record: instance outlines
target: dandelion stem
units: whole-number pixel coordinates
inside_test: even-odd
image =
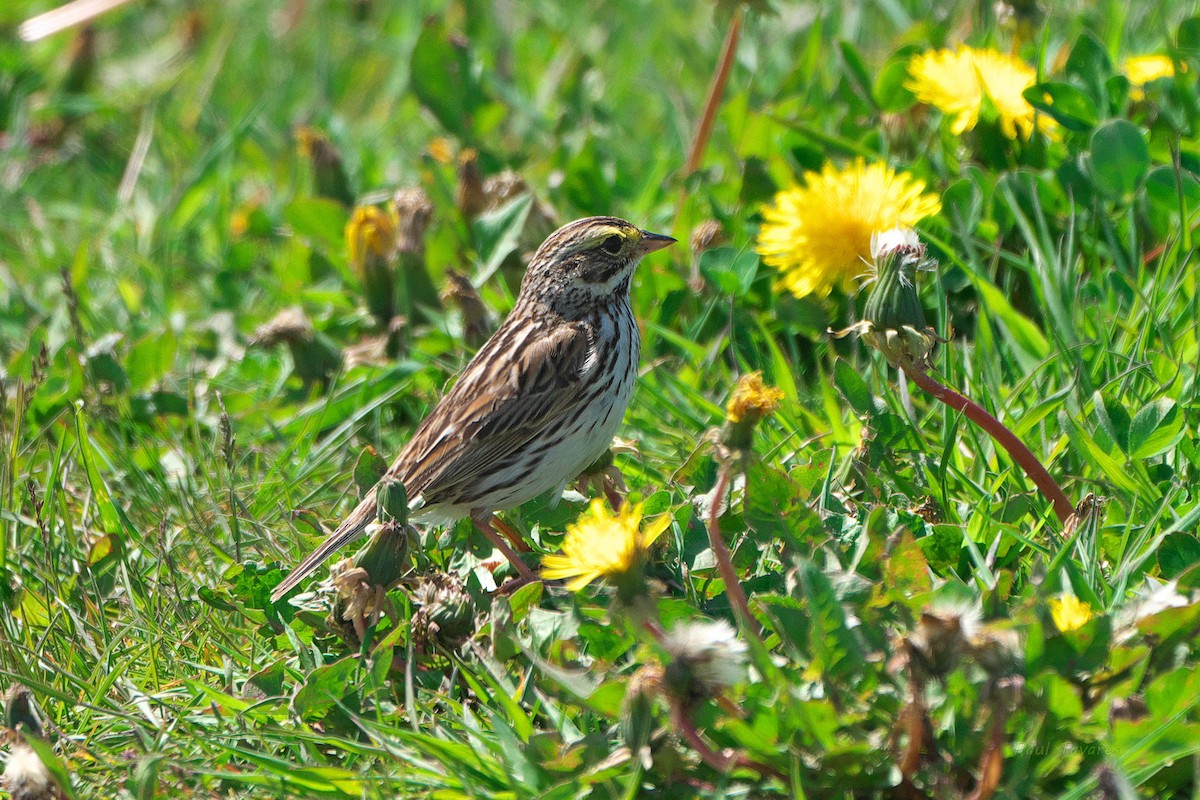
[[[715,556],[719,572],[725,585],[726,593],[742,627],[761,642],[761,637],[757,623],[750,611],[746,594],[733,565],[731,553],[722,536],[719,526],[719,518],[722,502],[729,489],[731,474],[728,463],[722,463],[719,469],[716,485],[713,490],[712,501],[707,520],[707,530],[711,547]]]
[[[1074,508],[1063,490],[1033,453],[1002,423],[977,403],[941,383],[916,366],[903,366],[904,371],[910,379],[927,393],[954,410],[962,412],[999,443],[1025,472],[1052,506],[1060,521],[1065,524],[1074,513]]]
[[[703,739],[687,711],[681,704],[672,702],[671,713],[675,728],[705,763],[718,772],[726,773],[735,767],[751,768],[763,775],[769,775],[788,783],[788,780],[784,774],[772,767],[734,752],[718,753]]]
[[[731,16],[718,65],[711,82],[705,106],[685,168],[685,175],[690,175],[698,169],[712,131],[717,113],[732,67],[742,25],[743,6],[738,4]]]

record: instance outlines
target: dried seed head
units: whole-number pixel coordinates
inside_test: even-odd
[[[400,253],[415,253],[423,255],[425,247],[425,237],[434,212],[433,206],[424,190],[419,187],[409,187],[398,190],[393,196],[392,207],[397,225],[396,242]]]
[[[671,659],[664,672],[663,681],[665,689],[672,697],[685,704],[716,696],[746,677],[747,645],[738,638],[733,626],[723,620],[713,621],[689,621],[677,625],[665,635],[662,644]]]
[[[714,219],[709,219],[701,222],[692,229],[689,241],[689,245],[692,253],[697,256],[702,253],[726,242],[727,238],[720,223]]]
[[[422,580],[414,592],[413,599],[419,608],[412,618],[411,626],[415,644],[425,650],[435,643],[452,650],[460,646],[474,633],[476,612],[473,600],[456,578],[448,574],[436,573]]]

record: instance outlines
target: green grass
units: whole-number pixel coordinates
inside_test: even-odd
[[[72,32],[32,45],[17,42],[16,24],[51,4],[19,0],[0,9],[0,666],[0,688],[23,682],[55,725],[54,750],[76,797],[969,797],[1200,797],[1200,593],[1197,270],[1191,229],[1200,201],[1200,10],[1195,3],[1059,3],[1015,28],[995,23],[989,4],[829,3],[750,10],[702,170],[681,175],[720,51],[729,11],[686,3],[481,3],[136,3],[97,22],[94,60],[72,63]],[[409,328],[397,356],[302,382],[290,350],[253,345],[255,330],[287,307],[303,307],[322,341],[340,351],[376,333],[342,238],[349,209],[316,195],[313,168],[295,146],[301,124],[326,132],[359,203],[383,202],[399,187],[421,185],[435,206],[425,256],[438,288],[451,267],[473,277],[492,314],[511,308],[527,251],[548,231],[520,231],[503,212],[472,223],[455,207],[456,165],[434,155],[474,148],[484,175],[515,169],[560,221],[609,212],[682,240],[641,266],[632,298],[643,328],[643,375],[621,432],[639,451],[617,457],[634,499],[674,517],[650,568],[656,601],[640,611],[670,627],[690,617],[735,619],[693,500],[712,489],[719,466],[705,443],[739,374],[758,369],[786,398],[756,433],[754,453],[720,523],[765,638],[742,631],[754,669],[722,699],[700,699],[684,710],[707,743],[754,761],[723,771],[701,760],[659,693],[639,718],[627,690],[671,658],[603,588],[488,594],[478,577],[486,542],[465,525],[427,537],[417,567],[460,574],[474,604],[476,631],[463,643],[423,650],[409,633],[415,603],[405,587],[362,646],[338,638],[321,613],[267,600],[271,587],[356,500],[355,465],[366,445],[395,454],[473,350],[453,307]],[[826,336],[858,318],[864,296],[792,299],[752,252],[763,202],[810,169],[862,155],[914,172],[943,198],[943,212],[921,229],[941,267],[919,287],[932,325],[955,339],[935,356],[936,373],[1004,421],[1045,463],[1073,501],[1103,497],[1103,510],[1066,534],[1032,484],[978,427],[913,389],[907,408],[894,371],[860,343]],[[1010,51],[1070,93],[1061,140],[1018,145],[982,131],[959,137],[900,86],[911,53],[963,41]],[[1117,66],[1125,55],[1172,51],[1189,69],[1131,102]],[[539,551],[555,552],[582,500],[508,513]],[[689,231],[716,218],[729,242],[702,261],[703,289],[692,290]],[[982,609],[978,639],[928,639],[952,602]],[[1059,631],[1049,609],[1062,593],[1078,595],[1095,613],[1079,630]],[[654,734],[645,766],[626,747],[632,736]],[[1001,765],[997,786],[980,780],[987,762]]]

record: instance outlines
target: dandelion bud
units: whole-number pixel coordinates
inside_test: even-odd
[[[4,726],[14,731],[23,732],[40,737],[44,735],[42,723],[35,709],[32,694],[24,685],[17,683],[11,686],[5,695],[4,704]]]
[[[311,321],[302,309],[294,307],[280,312],[275,318],[257,328],[250,342],[251,346],[271,347],[280,344],[285,344],[292,355],[294,372],[307,385],[318,383],[324,385],[341,366],[341,355],[337,347],[322,334],[315,330]]]
[[[314,191],[317,196],[331,199],[348,207],[354,205],[354,197],[342,158],[325,134],[318,129],[308,126],[300,126],[295,133],[299,152],[310,162],[314,183]]]
[[[951,597],[937,599],[922,611],[916,630],[908,639],[912,654],[920,659],[914,664],[925,675],[944,676],[955,668],[979,631],[983,608],[973,599],[962,599]]]
[[[371,585],[389,588],[395,585],[407,571],[409,561],[408,557],[413,548],[417,532],[409,525],[390,520],[375,526],[368,544],[353,557],[353,566],[365,570],[365,577]],[[403,484],[396,481],[391,483],[392,491],[390,497],[394,499],[396,492],[403,494]],[[381,503],[380,516],[385,516]]]
[[[621,707],[620,718],[620,729],[627,747],[644,769],[649,769],[652,765],[650,745],[652,735],[655,728],[655,706],[662,687],[663,671],[660,665],[650,664],[641,667],[632,675]]]
[[[397,232],[395,221],[385,211],[373,206],[364,206],[355,210],[345,228],[345,236],[350,264],[362,282],[365,297],[368,308],[381,327],[386,327],[396,314],[396,291],[393,276],[396,250]]]
[[[483,177],[478,164],[478,153],[473,149],[466,149],[460,153],[458,160],[458,181],[455,198],[456,204],[465,219],[472,220],[479,216],[486,209],[487,204],[484,192]]]
[[[933,262],[927,258],[926,249],[911,229],[895,228],[872,235],[871,251],[874,264],[875,280],[866,303],[863,320],[857,328],[866,343],[880,351],[893,367],[915,366],[923,369],[928,367],[929,357],[940,338],[927,324],[914,279],[917,270],[932,268]]]
[[[727,621],[687,621],[678,625],[665,635],[662,644],[671,659],[663,674],[663,683],[668,694],[685,706],[701,700],[717,696],[731,686],[746,678],[747,645],[738,638],[735,630]]]
[[[758,423],[776,410],[784,395],[778,388],[768,386],[763,382],[761,372],[756,371],[742,376],[738,381],[727,404],[726,423],[721,433],[721,443],[727,448],[738,453],[746,453],[750,451],[753,432]]]
[[[380,524],[397,523],[402,526],[408,523],[408,501],[404,483],[391,475],[385,475],[377,489],[378,515]]]
[[[443,296],[446,301],[457,305],[462,315],[463,325],[463,336],[469,345],[477,347],[487,339],[491,332],[493,325],[492,317],[477,290],[466,276],[454,270],[447,270],[446,275],[448,283]]]
[[[398,274],[397,281],[402,297],[401,310],[409,317],[432,321],[441,308],[440,297],[430,277],[426,261],[426,236],[434,211],[432,204],[423,190],[417,186],[398,190],[393,197],[392,208],[397,227]]]
[[[695,226],[691,232],[689,240],[689,245],[692,253],[697,256],[706,251],[725,243],[728,240],[720,223],[714,219],[707,219]]]
[[[459,581],[452,576],[444,574],[435,574],[423,579],[414,592],[413,600],[419,607],[412,617],[411,626],[414,643],[424,649],[436,644],[452,650],[460,646],[474,633],[476,614],[474,603]]]

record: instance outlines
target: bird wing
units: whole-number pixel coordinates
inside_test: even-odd
[[[423,507],[433,506],[445,500],[453,503],[458,488],[471,483],[496,463],[522,447],[544,430],[550,420],[569,417],[585,398],[583,387],[590,381],[598,365],[593,332],[585,323],[559,324],[547,331],[523,326],[499,330],[469,364],[454,387],[426,418],[389,471],[403,481],[410,498],[421,496]],[[337,550],[362,536],[376,514],[376,494],[373,489],[327,538],[274,589],[271,600],[279,600]]]
[[[584,389],[598,366],[594,333],[588,324],[577,322],[540,330],[521,327],[493,337],[468,366],[452,390],[425,419],[394,464],[391,471],[404,482],[410,497],[420,496],[426,508],[445,501],[453,503],[457,488],[473,483],[480,475],[533,440],[554,420],[569,418],[574,408],[585,401]]]

